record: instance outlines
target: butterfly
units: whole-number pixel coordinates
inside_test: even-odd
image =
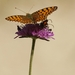
[[[47,19],[45,20],[40,23],[40,27],[43,28],[47,27],[48,23],[48,20]]]
[[[37,23],[37,22],[46,20],[48,15],[49,15],[56,10],[57,10],[58,7],[56,6],[51,6],[53,7],[49,7],[41,9],[31,14],[27,13],[26,15],[13,15],[6,18],[5,19],[9,21],[13,21],[23,23],[23,24],[30,23]]]
[[[42,29],[46,27],[47,27],[48,23],[48,20],[47,19],[45,20],[38,24],[36,24],[35,25],[40,25],[39,26],[39,30],[41,28]],[[17,30],[20,31],[22,30],[22,27],[21,26],[17,26]],[[30,25],[34,25],[35,24],[33,24]],[[28,23],[27,25],[29,25]]]

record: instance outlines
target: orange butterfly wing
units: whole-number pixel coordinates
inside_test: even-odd
[[[28,18],[27,16],[21,15],[12,15],[14,16],[10,16],[6,18],[5,19],[9,21],[13,21],[22,23],[26,24],[24,23],[33,23],[32,19]]]
[[[36,22],[46,20],[48,15],[55,11],[58,7],[56,6],[52,6],[54,7],[48,7],[37,11],[31,14],[25,15],[27,16],[21,15],[16,15],[10,16],[6,18],[5,19],[9,21],[13,21],[22,23],[26,24],[24,23],[38,23]]]
[[[35,22],[42,21],[48,18],[47,17],[47,16],[56,10],[57,10],[58,7],[56,6],[52,6],[54,7],[48,7],[37,11],[33,13],[32,14],[34,21]]]

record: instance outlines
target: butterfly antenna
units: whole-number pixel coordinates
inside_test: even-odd
[[[26,12],[16,7],[14,8],[16,9],[23,12],[27,14]]]
[[[33,5],[28,12],[32,9],[34,5]]]

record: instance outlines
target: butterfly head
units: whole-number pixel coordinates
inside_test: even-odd
[[[26,17],[27,17],[33,21],[33,16],[31,14],[27,13],[26,12]]]

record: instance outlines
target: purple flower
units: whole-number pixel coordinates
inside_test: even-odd
[[[17,26],[18,32],[16,32],[17,36],[15,38],[19,37],[20,38],[30,37],[31,39],[31,37],[34,38],[39,38],[43,40],[47,40],[47,42],[49,38],[55,39],[53,38],[54,34],[52,31],[52,29],[49,29],[47,21],[48,23],[48,20],[47,20],[44,21],[40,23],[34,24],[27,24],[23,26]]]

